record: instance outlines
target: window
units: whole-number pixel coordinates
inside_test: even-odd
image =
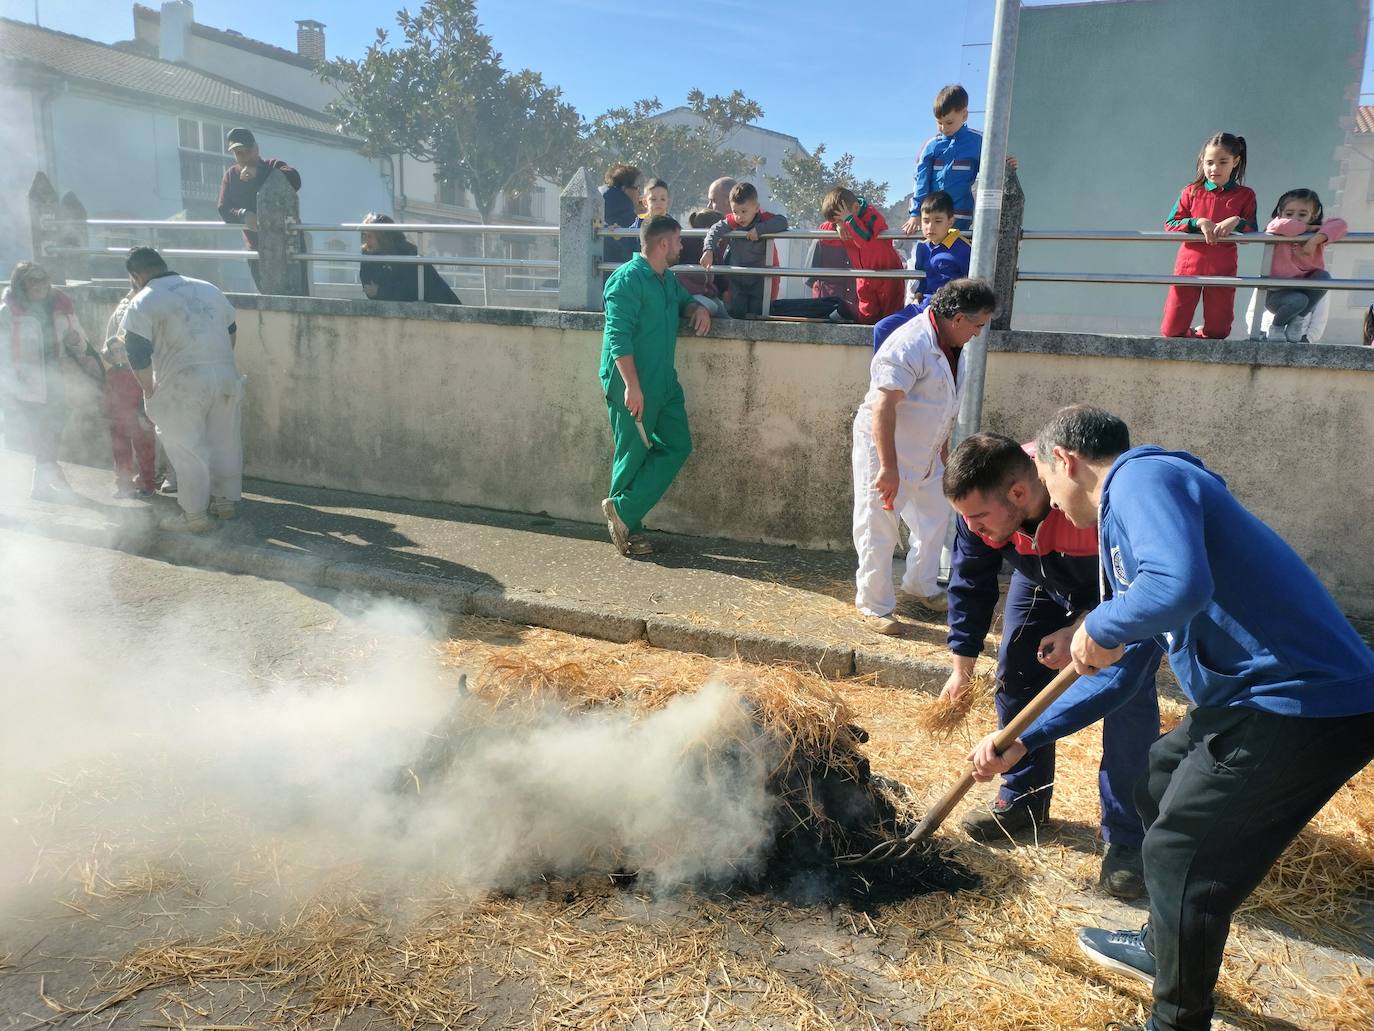
[[[182,117],[178,119],[178,137],[183,203],[188,205],[194,201],[217,201],[219,184],[230,161],[224,151],[224,137],[226,130],[222,123]]]
[[[436,176],[437,191],[436,196],[438,204],[456,207],[466,207],[466,192],[455,183],[441,180]]]

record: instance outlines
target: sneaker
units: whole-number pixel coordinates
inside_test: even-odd
[[[1144,876],[1143,857],[1139,847],[1108,843],[1107,850],[1103,860],[1098,883],[1100,888],[1108,894],[1119,899],[1130,901],[1144,897],[1147,893]]]
[[[1270,326],[1267,332],[1266,338],[1268,342],[1288,342],[1287,334],[1288,326],[1275,323]]]
[[[236,517],[236,502],[225,498],[212,498],[208,510],[210,515],[221,520],[229,520]]]
[[[622,556],[629,556],[629,533],[628,528],[621,518],[612,499],[606,497],[601,504],[602,511],[607,520],[607,526],[612,542]]]
[[[177,494],[177,485],[175,479],[170,476],[164,479],[159,489],[161,494],[168,495]]]
[[[171,532],[200,533],[206,532],[211,529],[211,521],[206,513],[190,514],[178,509],[178,511],[161,519],[158,525],[160,529]]]
[[[654,550],[652,545],[645,535],[641,534],[635,534],[628,537],[628,549],[627,554],[633,557],[640,557],[653,554]]]
[[[972,839],[986,843],[1004,842],[1009,839],[1032,838],[1047,821],[1047,815],[1041,807],[1025,799],[1012,802],[999,797],[986,809],[974,811],[966,816],[960,825]]]
[[[1145,947],[1145,927],[1137,931],[1084,928],[1080,929],[1077,939],[1080,950],[1095,963],[1113,971],[1133,977],[1152,986],[1156,971],[1154,958]]]
[[[1287,342],[1292,343],[1298,343],[1302,342],[1305,333],[1308,320],[1303,317],[1296,317],[1287,325],[1285,337]]]
[[[898,591],[898,612],[917,618],[927,617],[932,614],[941,615],[947,613],[949,606],[947,592],[938,589],[935,594],[929,596],[908,594],[904,592]]]
[[[138,492],[133,483],[118,483],[113,487],[112,496],[117,499],[131,499],[138,496]]]
[[[882,636],[900,636],[903,632],[903,624],[891,613],[884,615],[875,615],[860,613],[860,620],[867,629]]]

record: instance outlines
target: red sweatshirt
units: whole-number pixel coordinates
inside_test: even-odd
[[[1254,191],[1233,181],[1219,188],[1206,180],[1201,185],[1190,184],[1183,189],[1165,226],[1166,230],[1198,234],[1197,220],[1204,218],[1216,223],[1238,215],[1240,220],[1233,232],[1254,232],[1257,228],[1257,200]],[[1238,263],[1236,244],[1211,244],[1199,243],[1183,243],[1177,256],[1174,271],[1174,275],[1235,275]]]
[[[842,238],[853,269],[878,270],[899,269],[904,266],[890,239],[879,239],[879,235],[889,228],[882,214],[859,197],[859,206],[855,214],[845,219],[849,232]],[[873,324],[903,308],[904,282],[899,279],[869,279],[859,278],[856,283],[859,317],[863,324]]]

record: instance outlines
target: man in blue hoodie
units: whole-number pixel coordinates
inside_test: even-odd
[[[1374,758],[1374,658],[1310,568],[1274,531],[1244,508],[1196,456],[1149,446],[1131,448],[1125,423],[1099,408],[1079,404],[1058,411],[1037,439],[1037,466],[1053,502],[1077,527],[1098,524],[1104,598],[1079,627],[1070,646],[1076,670],[1086,675],[1119,662],[1128,643],[1154,638],[1164,647],[1183,691],[1194,705],[1180,725],[1151,747],[1149,771],[1136,790],[1136,802],[1146,828],[1144,863],[1150,902],[1149,922],[1139,931],[1081,930],[1078,944],[1094,962],[1153,984],[1154,1004],[1147,1028],[1156,1031],[1205,1031],[1211,1027],[1215,987],[1233,914],[1292,840],[1338,789]],[[1098,710],[1111,711],[1119,681],[1086,679]],[[980,776],[994,776],[1001,763],[980,746],[974,762]],[[1058,708],[1084,704],[1073,688],[1041,719],[1054,722]]]

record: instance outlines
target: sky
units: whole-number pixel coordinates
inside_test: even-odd
[[[682,103],[691,88],[724,95],[738,88],[763,106],[762,126],[798,137],[809,150],[825,142],[829,159],[850,151],[859,177],[888,182],[890,200],[907,193],[915,156],[933,130],[930,101],[942,85],[962,78],[962,41],[989,32],[991,0],[851,0],[843,6],[844,22],[871,30],[854,38],[839,29],[833,0],[701,0],[671,5],[622,0],[479,0],[478,15],[510,69],[534,68],[587,118],[644,97],[658,97],[666,109]],[[395,28],[393,11],[402,6],[419,7],[418,0],[194,0],[195,21],[295,50],[295,20],[312,18],[325,23],[328,56],[361,56],[379,27]],[[132,38],[132,0],[36,0],[42,25],[106,42]],[[0,0],[0,16],[34,21],[35,0]],[[933,46],[925,29],[942,18],[949,29],[947,47]],[[1374,80],[1368,55],[1363,90],[1374,94]],[[768,13],[761,23],[740,32],[761,10]]]

